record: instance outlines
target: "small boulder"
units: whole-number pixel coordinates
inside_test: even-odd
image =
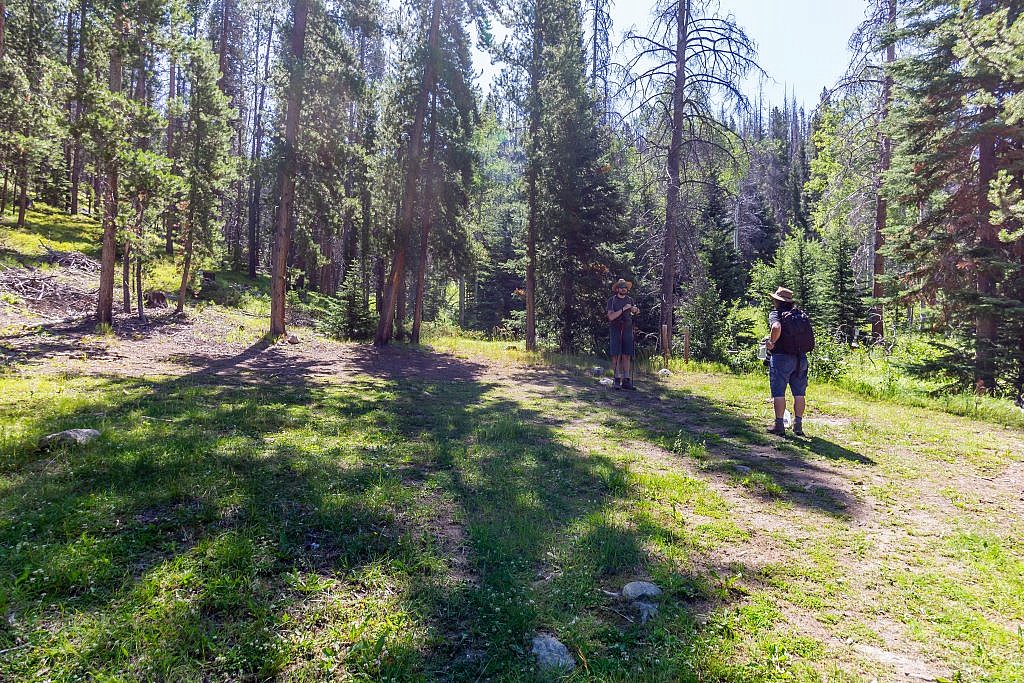
[[[749,475],[752,471],[750,467],[743,465],[734,465],[734,468],[737,473],[741,475]]]
[[[672,375],[672,372],[667,368],[663,368],[658,371],[658,375],[663,377],[667,377]]]
[[[47,449],[55,446],[68,445],[84,445],[94,440],[100,436],[100,432],[94,429],[71,429],[45,436],[39,441],[39,449]]]
[[[294,335],[288,335],[287,338],[287,343],[294,345],[299,343],[299,339]]]
[[[645,581],[633,581],[625,585],[622,590],[622,597],[628,600],[637,601],[652,598],[656,598],[662,595],[662,591],[658,586],[653,583]]]
[[[537,658],[539,667],[544,670],[553,669],[573,670],[576,665],[575,659],[564,644],[551,635],[542,634],[534,637],[532,647],[532,652]]]
[[[592,376],[599,377],[603,376],[605,371],[602,367],[598,366],[594,366],[590,368],[590,373]]]

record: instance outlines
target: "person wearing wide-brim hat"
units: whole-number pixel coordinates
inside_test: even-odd
[[[769,379],[774,408],[775,424],[767,431],[781,436],[785,436],[786,387],[792,391],[794,408],[793,433],[804,436],[802,421],[806,405],[806,394],[809,364],[807,354],[814,349],[814,335],[810,320],[806,314],[795,305],[794,292],[784,287],[780,287],[770,296],[775,307],[768,316],[769,335],[765,340],[765,346],[771,354],[769,361]]]
[[[633,316],[639,313],[639,309],[628,295],[632,283],[620,278],[612,285],[613,295],[609,300],[607,307],[607,316],[610,323],[610,350],[615,387],[630,390],[636,390],[631,377],[631,359],[635,351],[633,327]]]

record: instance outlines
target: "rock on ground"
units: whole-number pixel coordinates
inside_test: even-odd
[[[575,659],[564,644],[552,636],[543,634],[534,637],[532,651],[537,658],[540,668],[549,669],[558,668],[568,670],[573,670],[576,664]]]
[[[658,597],[662,594],[662,590],[656,585],[650,582],[644,581],[633,581],[625,585],[622,590],[622,596],[628,600],[639,600]]]
[[[92,441],[100,436],[100,432],[94,429],[71,429],[48,435],[42,438],[39,443],[39,447],[42,449],[63,445],[84,445]]]

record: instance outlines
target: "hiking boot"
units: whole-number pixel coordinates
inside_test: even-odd
[[[798,436],[802,437],[806,436],[802,428],[802,426],[794,426],[793,431],[794,434]]]
[[[767,434],[773,434],[781,437],[785,437],[785,427],[783,426],[774,425],[766,429]]]
[[[626,390],[636,391],[637,387],[632,382],[631,378],[623,378],[622,383],[622,388]]]
[[[613,387],[616,389],[621,389],[622,387],[622,378],[618,377],[615,377]]]

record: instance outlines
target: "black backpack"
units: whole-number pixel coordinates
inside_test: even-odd
[[[794,308],[788,311],[782,312],[780,316],[780,321],[782,329],[780,336],[774,347],[774,351],[780,353],[794,355],[804,354],[813,351],[815,344],[814,332],[809,318],[802,310]]]

